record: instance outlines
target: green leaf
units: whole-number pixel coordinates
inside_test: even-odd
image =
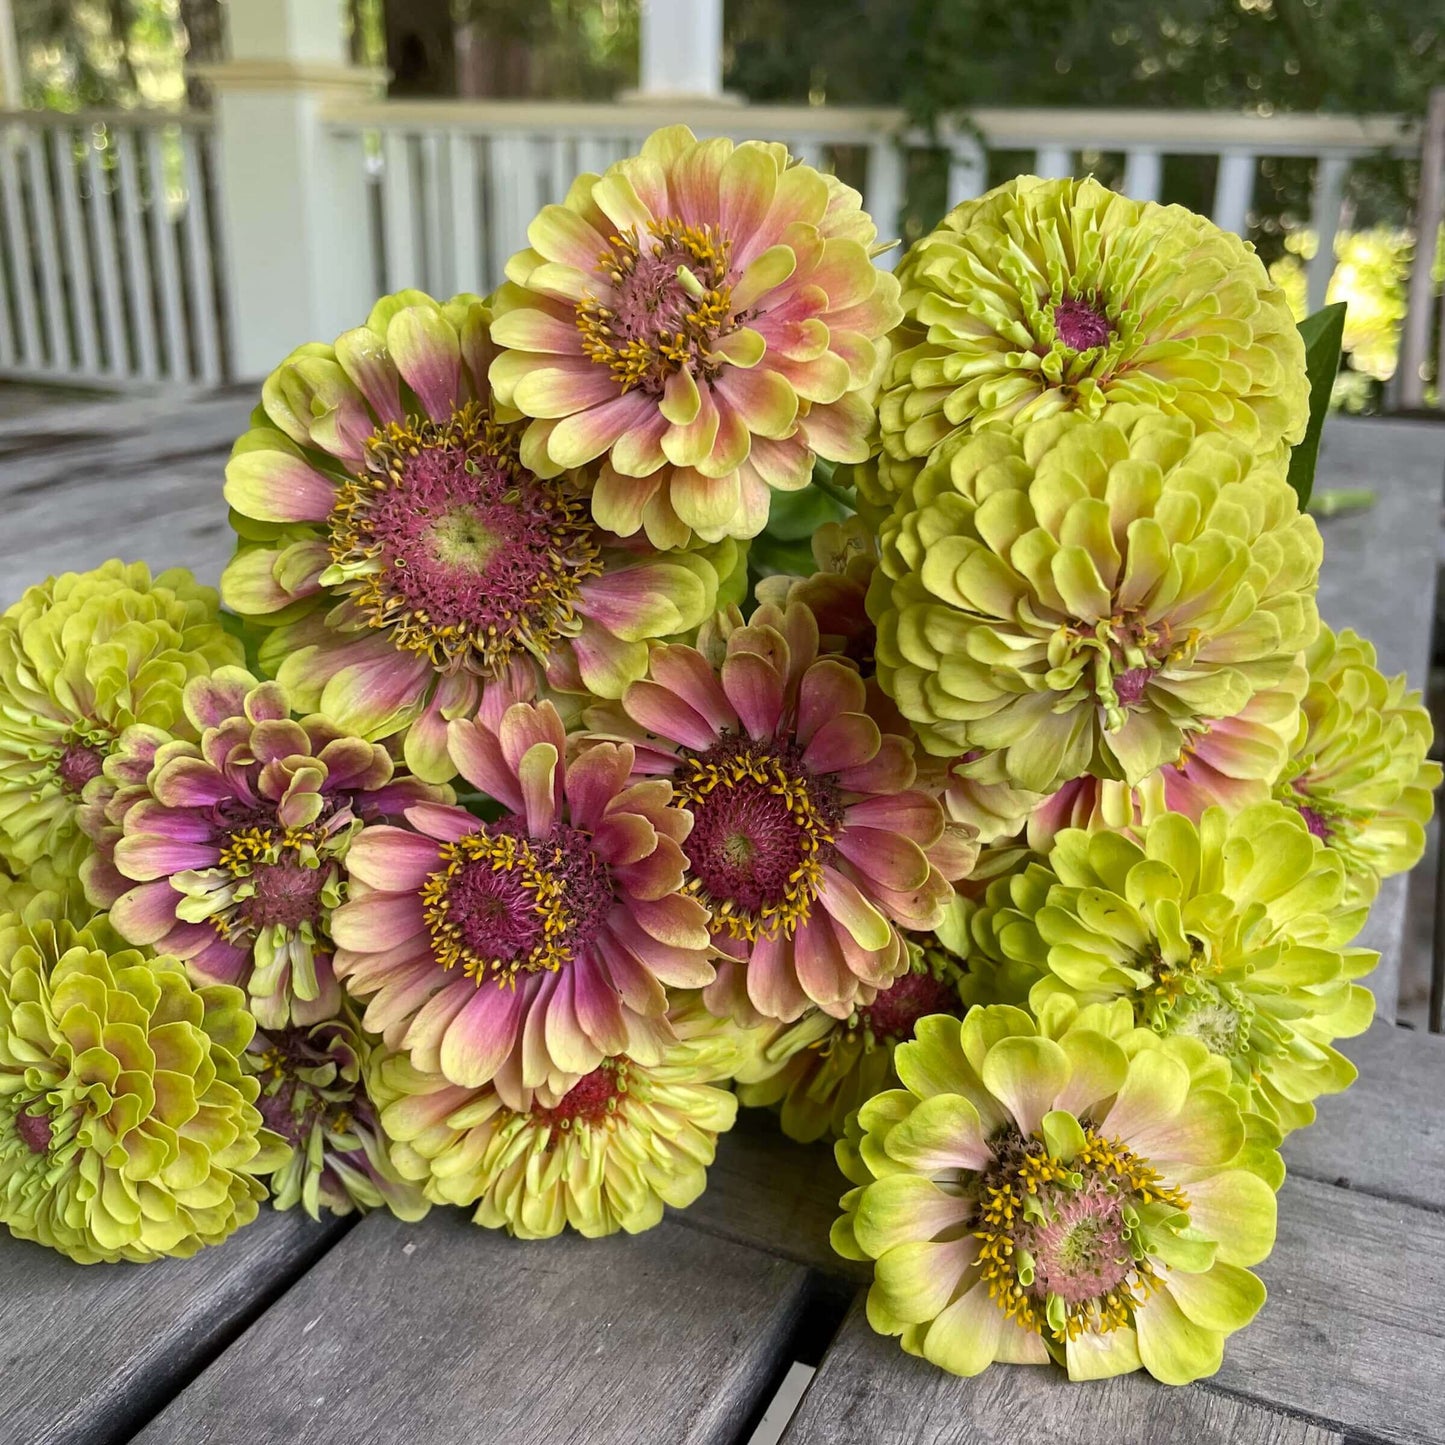
[[[770,505],[769,517],[764,535],[781,542],[808,541],[821,526],[828,522],[842,520],[849,512],[829,491],[825,492],[815,481],[796,492],[774,492]]]
[[[1312,491],[1321,434],[1341,356],[1346,303],[1340,302],[1324,307],[1298,324],[1305,345],[1307,374],[1310,386],[1310,416],[1305,436],[1292,450],[1287,479],[1298,495],[1301,510],[1308,502]]]

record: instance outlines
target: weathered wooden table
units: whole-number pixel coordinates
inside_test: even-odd
[[[1140,1445],[1203,1440],[1300,1444],[1445,1441],[1445,1040],[1393,1026],[1406,886],[1388,886],[1369,928],[1386,959],[1374,979],[1381,1021],[1347,1048],[1363,1075],[1348,1096],[1323,1102],[1318,1126],[1289,1141],[1277,1249],[1263,1269],[1271,1299],[1255,1324],[1232,1340],[1220,1375],[1183,1391],[1137,1376],[1077,1387],[1044,1370],[996,1367],[972,1383],[943,1375],[870,1333],[855,1302],[859,1274],[831,1254],[826,1240],[841,1185],[827,1149],[790,1146],[764,1116],[747,1116],[721,1146],[708,1191],[695,1207],[639,1238],[523,1244],[473,1227],[455,1210],[406,1228],[385,1215],[325,1224],[270,1212],[226,1246],[185,1263],[83,1269],[32,1245],[0,1238],[0,1445],[141,1441],[148,1445],[361,1445],[393,1441],[433,1445],[664,1445],[748,1441],[793,1361],[819,1367],[782,1438],[786,1445],[916,1445],[1084,1440]],[[0,427],[0,606],[47,573],[120,555],[187,564],[214,579],[230,545],[217,485],[230,438],[243,426],[248,400],[225,399],[54,409]],[[1380,500],[1371,512],[1325,522],[1324,613],[1375,638],[1384,668],[1424,681],[1429,658],[1445,428],[1358,420],[1327,429],[1321,485],[1373,484]]]

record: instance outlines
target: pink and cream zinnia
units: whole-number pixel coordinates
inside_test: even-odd
[[[345,853],[362,825],[439,796],[437,789],[399,773],[384,747],[342,732],[319,716],[293,719],[286,691],[277,681],[260,683],[242,668],[226,667],[188,684],[183,695],[186,737],[137,724],[122,734],[97,783],[88,790],[81,821],[97,847],[82,869],[91,901],[111,909],[111,922],[128,940],[182,958],[197,984],[233,984],[247,990],[249,1009],[267,1030],[314,1024],[337,1015],[342,996],[332,970],[331,913],[346,893]]]
[[[937,800],[917,787],[912,743],[882,730],[868,712],[867,690],[855,664],[840,655],[819,655],[818,621],[806,606],[759,606],[749,625],[731,630],[716,668],[702,650],[677,643],[654,648],[648,677],[631,686],[618,704],[594,710],[595,719],[610,713],[636,745],[638,773],[668,779],[693,823],[687,840],[688,888],[710,911],[713,939],[723,958],[706,1002],[720,1016],[793,1020],[813,1006],[844,1019],[909,967],[900,929],[929,929],[939,922],[952,891],[948,880],[966,868],[971,854],[955,850]]]
[[[877,232],[856,191],[791,157],[783,145],[698,138],[680,124],[654,133],[636,156],[576,179],[563,204],[544,207],[528,229],[529,248],[513,257],[495,301],[494,340],[503,350],[489,373],[499,399],[532,419],[522,440],[521,461],[542,476],[602,460],[591,506],[598,524],[624,537],[644,530],[655,547],[757,535],[767,521],[770,491],[803,488],[817,459],[864,461],[875,417],[865,394],[880,368],[878,342],[901,317],[898,282],[870,259]]]
[[[326,345],[302,346],[266,380],[254,426],[238,440],[227,467],[225,492],[240,541],[220,585],[225,603],[265,630],[260,665],[285,683],[295,704],[371,740],[405,734],[405,759],[416,774],[441,783],[451,775],[446,748],[446,721],[475,713],[484,687],[505,688],[513,701],[533,697],[540,681],[560,690],[614,697],[645,669],[647,640],[693,629],[717,604],[719,573],[730,574],[736,561],[734,544],[663,556],[602,531],[588,513],[586,480],[558,471],[540,477],[517,454],[522,429],[495,406],[486,377],[495,349],[489,337],[489,312],[479,298],[463,295],[441,305],[417,291],[379,300],[366,323]]]
[[[568,737],[552,704],[510,706],[494,729],[483,719],[453,720],[448,743],[458,772],[486,798],[485,819],[463,808],[428,804],[406,810],[406,826],[378,825],[361,831],[349,851],[350,896],[333,917],[337,971],[348,991],[369,1001],[363,1022],[392,1048],[408,1051],[416,1068],[468,1089],[491,1081],[511,1107],[524,1108],[532,1089],[562,1091],[615,1055],[655,1062],[670,1040],[667,988],[693,988],[713,981],[706,908],[685,891],[683,843],[693,825],[664,780],[636,780],[632,747],[598,743],[568,759]]]

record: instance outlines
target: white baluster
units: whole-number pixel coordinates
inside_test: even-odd
[[[48,164],[41,133],[34,129],[26,136],[25,149],[31,196],[31,207],[45,303],[45,327],[48,346],[48,368],[63,373],[71,368],[70,344]]]
[[[1252,202],[1255,177],[1256,156],[1249,152],[1226,152],[1220,156],[1212,214],[1213,221],[1222,229],[1244,236],[1247,230],[1249,208]]]
[[[1308,308],[1312,312],[1324,305],[1335,264],[1334,247],[1343,205],[1344,189],[1350,166],[1349,159],[1338,156],[1321,156],[1317,164],[1311,199],[1311,226],[1318,238],[1316,253],[1308,264],[1307,273]]]
[[[422,263],[416,230],[418,210],[412,151],[412,137],[404,131],[387,130],[383,138],[382,206],[385,247],[385,284],[388,292],[423,286]]]
[[[950,149],[948,200],[950,206],[981,195],[987,187],[987,164],[985,152],[977,138],[970,135],[958,135],[953,138]]]
[[[420,138],[421,215],[423,220],[423,250],[425,266],[425,289],[440,296],[447,288],[446,276],[450,273],[450,237],[443,218],[443,197],[449,188],[446,161],[440,132],[427,131]]]
[[[1069,149],[1055,145],[1039,147],[1036,152],[1034,167],[1035,174],[1044,179],[1065,179],[1074,175],[1075,169],[1073,154]]]
[[[216,385],[223,379],[216,308],[216,298],[211,250],[209,206],[201,155],[204,136],[185,128],[181,134],[182,178],[187,198],[183,240],[191,301],[191,312],[200,377],[209,385]]]
[[[141,194],[134,132],[113,129],[112,133],[117,147],[119,196],[125,251],[125,269],[131,324],[136,342],[139,373],[147,380],[159,379],[159,365],[151,280],[141,221]]]
[[[878,228],[880,242],[895,241],[900,237],[904,194],[904,159],[899,146],[892,137],[874,140],[868,147],[866,176],[864,190],[864,203]]]
[[[474,137],[456,130],[448,138],[448,167],[450,175],[450,215],[452,235],[452,291],[457,292],[480,292],[489,289],[484,275],[483,242],[479,203],[477,158]]]
[[[0,137],[0,186],[3,190],[4,226],[9,252],[20,324],[19,362],[22,368],[38,372],[45,368],[36,295],[36,280],[24,207],[20,176],[15,157],[16,148],[23,142],[25,132],[21,126],[11,126]]]
[[[102,373],[91,265],[82,216],[77,176],[76,136],[69,127],[58,127],[51,132],[51,150],[59,197],[61,228],[69,287],[70,303],[79,351],[78,368],[86,377],[97,378]]]
[[[1162,185],[1162,157],[1157,150],[1135,148],[1127,152],[1123,192],[1137,202],[1155,202],[1159,201]]]
[[[192,375],[183,305],[182,283],[175,234],[169,211],[163,139],[159,129],[150,129],[146,135],[147,172],[149,184],[149,215],[155,283],[159,293],[164,330],[167,374],[176,381],[189,381]]]
[[[125,325],[119,265],[119,248],[115,229],[112,196],[97,136],[92,129],[89,135],[86,162],[90,189],[89,216],[92,245],[99,282],[106,354],[105,369],[108,376],[121,377],[129,374],[130,348]]]

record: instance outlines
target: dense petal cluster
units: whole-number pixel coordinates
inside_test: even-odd
[[[1186,418],[1199,430],[1225,432],[1260,455],[1282,460],[1304,433],[1309,405],[1303,346],[1283,291],[1273,284],[1251,246],[1182,207],[1135,202],[1092,180],[1044,180],[1024,175],[952,210],[937,229],[917,241],[899,265],[905,319],[892,337],[892,353],[878,402],[883,449],[878,471],[885,488],[900,489],[939,443],[991,424],[1023,424],[1067,410],[1096,418],[1120,402]]]
[[[122,735],[87,803],[85,822],[100,846],[85,868],[86,888],[128,940],[184,958],[196,980],[242,986],[257,1020],[267,1029],[313,1023],[335,1016],[342,997],[331,966],[330,915],[346,894],[345,854],[362,825],[440,796],[435,788],[398,774],[385,748],[343,732],[319,716],[294,720],[285,688],[276,682],[261,683],[241,668],[224,668],[184,689],[184,737],[153,728],[132,728]]]
[[[223,986],[192,987],[179,960],[128,948],[101,917],[79,931],[67,922],[27,921],[12,914],[0,916],[0,1219],[15,1235],[53,1247],[81,1263],[189,1256],[253,1220],[267,1189],[259,1180],[285,1157],[281,1141],[266,1130],[255,1102],[259,1087],[238,1062],[256,1027],[239,990]]]
[[[1120,407],[1102,422],[1069,413],[1014,431],[992,429],[936,456],[900,498],[882,530],[882,560],[869,592],[869,609],[878,624],[878,678],[931,752],[947,757],[975,749],[998,753],[1009,778],[1023,788],[1046,793],[1086,772],[1134,783],[1181,756],[1204,722],[1238,715],[1257,691],[1282,685],[1319,626],[1314,598],[1322,547],[1314,521],[1302,515],[1281,466],[1218,434],[1196,435],[1188,419]]]
[[[800,1143],[844,1134],[847,1117],[878,1092],[898,1085],[892,1062],[896,1047],[912,1038],[919,1018],[942,1014],[962,1015],[965,1006],[960,993],[965,971],[960,961],[930,936],[920,940],[906,939],[910,968],[843,1020],[815,1008],[794,1022],[770,1029],[752,1060],[737,1073],[739,1102],[750,1107],[779,1106],[782,1131]]]
[[[392,1048],[408,1050],[416,1068],[469,1090],[490,1082],[518,1108],[530,1090],[549,1086],[555,1093],[618,1055],[652,1063],[670,1040],[666,987],[693,988],[713,980],[706,909],[684,890],[683,844],[693,825],[664,781],[633,779],[633,748],[599,743],[570,760],[562,722],[551,704],[511,706],[494,731],[482,719],[453,721],[450,746],[457,770],[489,801],[485,819],[458,807],[424,804],[405,809],[406,826],[371,824],[358,834],[349,851],[350,895],[332,918],[336,971],[350,993],[370,1001],[363,1022]]]
[[[1373,997],[1354,981],[1372,969],[1379,955],[1349,945],[1365,919],[1365,908],[1349,905],[1341,857],[1315,840],[1298,814],[1274,801],[1231,815],[1219,807],[1207,810],[1197,825],[1181,814],[1164,815],[1141,830],[1141,843],[1115,832],[1070,829],[1057,834],[1047,858],[992,889],[970,925],[979,951],[1038,971],[1030,998],[1035,1009],[1059,993],[1084,1002],[1127,1000],[1138,1023],[1163,1035],[1194,1038],[1227,1063],[1243,1105],[1289,1130],[1312,1121],[1316,1096],[1345,1089],[1357,1073],[1331,1042],[1363,1032],[1373,1016]]]
[[[854,1188],[844,1195],[833,1244],[845,1257],[875,1261],[867,1315],[877,1331],[901,1336],[904,1349],[958,1375],[975,1376],[992,1363],[1064,1363],[1073,1379],[1098,1379],[1143,1368],[1165,1383],[1182,1384],[1217,1371],[1227,1335],[1250,1321],[1264,1302],[1264,1285],[1250,1272],[1275,1242],[1276,1186],[1284,1171],[1267,1132],[1260,1138],[1228,1093],[1228,1069],[1205,1051],[1134,1026],[1127,1005],[1076,1008],[1058,1000],[1038,1018],[1005,1004],[975,1009],[963,1020],[930,1017],[894,1057],[903,1088],[879,1094],[862,1107],[836,1153]]]
[[[1408,689],[1404,674],[1388,680],[1377,670],[1374,646],[1349,629],[1336,634],[1324,627],[1306,655],[1310,683],[1290,755],[1275,795],[1298,810],[1311,831],[1344,859],[1351,895],[1363,902],[1373,898],[1380,879],[1412,868],[1422,856],[1435,792],[1443,777],[1440,764],[1428,759],[1434,729],[1418,692]]]
[[[603,532],[588,515],[584,484],[570,475],[539,475],[518,456],[520,432],[493,403],[486,376],[493,355],[488,308],[465,294],[441,305],[419,292],[404,292],[378,301],[366,323],[325,346],[302,346],[267,379],[256,425],[237,442],[227,469],[226,492],[240,540],[220,585],[227,604],[268,631],[260,650],[261,665],[284,683],[299,711],[322,713],[340,728],[374,740],[405,733],[405,758],[416,775],[443,782],[451,775],[445,744],[447,720],[476,712],[484,685],[506,686],[517,699],[529,698],[542,677],[553,687],[614,696],[645,667],[646,640],[694,629],[719,603],[720,578],[743,582],[733,544],[663,556]]]
[[[387,1141],[366,1085],[371,1046],[349,1018],[340,1017],[308,1027],[256,1034],[242,1059],[245,1069],[261,1081],[257,1105],[268,1127],[291,1146],[289,1159],[275,1170],[269,1181],[272,1202],[281,1211],[300,1205],[313,1219],[324,1209],[337,1216],[384,1207],[408,1223],[423,1218],[431,1206],[414,1184],[401,1178],[389,1158]]]
[[[111,561],[88,573],[67,573],[30,588],[0,619],[0,856],[25,869],[40,860],[73,875],[90,849],[77,820],[85,789],[101,772],[122,731],[134,724],[168,729],[182,722],[181,694],[187,681],[243,659],[241,643],[223,631],[214,590],[199,586],[188,570],[172,568],[153,577],[145,564]]]
[[[629,687],[620,704],[622,734],[635,742],[638,773],[667,779],[693,825],[687,839],[688,889],[708,907],[712,939],[723,958],[708,1003],[720,1014],[794,1021],[813,1005],[844,1019],[908,967],[900,929],[928,929],[938,922],[950,893],[944,819],[937,801],[916,787],[912,742],[882,730],[867,711],[867,691],[855,665],[840,655],[819,655],[818,619],[805,607],[793,602],[783,609],[765,605],[726,638],[716,667],[697,647],[667,644],[654,649],[647,678]]]
[[[598,524],[624,537],[643,531],[655,547],[756,535],[767,521],[771,489],[796,490],[808,484],[815,458],[855,462],[864,459],[874,414],[863,394],[879,366],[878,340],[900,319],[897,280],[871,262],[876,230],[857,192],[791,157],[782,144],[697,139],[685,126],[674,126],[652,134],[639,155],[575,180],[563,204],[544,207],[528,229],[529,248],[512,258],[495,301],[494,341],[505,350],[490,369],[500,399],[532,419],[522,440],[521,461],[542,476],[602,460],[591,507]]]
[[[647,1063],[623,1055],[609,1057],[562,1092],[543,1090],[525,1100],[507,1101],[492,1084],[469,1089],[422,1070],[403,1054],[378,1058],[371,1091],[380,1104],[396,1167],[435,1203],[475,1206],[474,1222],[526,1239],[551,1238],[569,1226],[588,1237],[646,1230],[660,1222],[664,1207],[686,1208],[704,1190],[718,1135],[732,1128],[738,1101],[725,1085],[750,1050],[746,1033],[712,1016],[695,996],[681,995],[669,1013],[669,1042]]]

